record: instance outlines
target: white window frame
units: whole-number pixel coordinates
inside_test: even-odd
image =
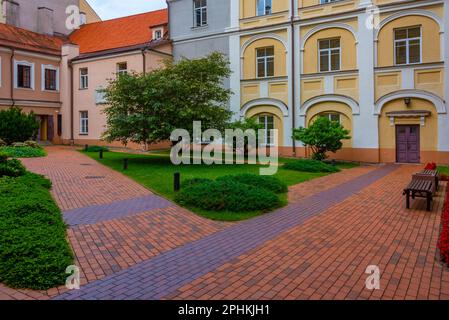
[[[342,1],[343,0],[320,0],[320,4],[328,4],[330,3]]]
[[[128,62],[124,61],[125,62],[120,62],[116,64],[116,70],[117,68],[116,73],[117,75],[128,74]],[[122,64],[126,64],[126,69],[120,69],[120,65]]]
[[[338,118],[338,123],[341,124],[341,114],[337,112],[336,112],[328,111],[330,112],[325,112],[319,115],[325,117],[327,117],[330,121],[334,121],[331,118],[332,115],[338,115],[339,119]]]
[[[261,79],[265,78],[269,78],[274,77],[275,71],[274,65],[275,61],[275,56],[274,47],[270,46],[268,47],[266,47],[256,48],[256,78]],[[262,57],[258,57],[257,54],[258,50],[266,49],[269,48],[273,48],[273,55],[266,56]],[[268,64],[267,62],[269,58],[272,58],[273,60],[273,75],[268,76],[267,74],[268,68]],[[259,60],[263,60],[264,66],[264,76],[259,76],[258,71]]]
[[[256,5],[256,16],[262,16],[271,15],[272,13],[272,0],[257,0]],[[259,10],[259,2],[263,2],[264,4],[264,9],[263,13],[260,13]],[[270,1],[271,5],[270,8],[270,12],[268,13],[266,13],[266,2],[269,1]]]
[[[79,111],[80,123],[80,127],[79,129],[80,135],[88,135],[89,133],[89,114],[87,110],[83,110],[85,111]],[[82,117],[84,112],[85,113],[87,114],[87,117]],[[85,122],[85,125],[83,125],[83,122]],[[85,128],[87,130],[82,130]]]
[[[53,92],[59,92],[60,88],[59,73],[59,67],[57,67],[53,65],[42,65],[41,70],[41,89],[42,91]],[[54,90],[49,90],[45,89],[45,70],[52,70],[56,71],[56,89]]]
[[[27,61],[20,61],[14,60],[14,89],[31,90],[35,90],[35,64]],[[19,65],[26,66],[30,67],[30,88],[26,88],[20,87],[18,85],[18,67]]]
[[[198,7],[196,7],[196,2],[197,1],[193,0],[193,16],[194,28],[199,28],[204,27],[208,25],[208,19],[207,4],[207,0],[205,5]],[[197,11],[199,11],[201,12],[200,19],[200,23],[198,26],[197,15]],[[203,21],[203,11],[205,11],[206,17],[205,21]]]
[[[79,86],[80,90],[84,90],[89,88],[89,70],[86,66],[85,68],[79,68]],[[87,79],[86,83],[88,85],[84,87],[83,84],[83,78],[85,78]],[[83,70],[87,70],[87,74],[86,75],[82,75],[81,71]]]
[[[158,40],[163,38],[163,30],[165,29],[161,28],[157,28],[153,30],[153,40]],[[160,33],[160,37],[157,37],[156,35],[159,31]]]
[[[258,120],[259,124],[263,124],[264,126],[264,140],[262,144],[262,146],[272,147],[276,145],[276,142],[274,141],[275,137],[274,131],[275,129],[275,119],[274,115],[264,114],[266,115],[260,115],[258,116]],[[268,117],[274,118],[273,119],[273,129],[267,129],[268,120],[267,122]],[[272,140],[271,143],[268,143],[268,137],[269,135],[271,140]],[[264,120],[264,123],[261,123],[260,121],[263,116]]]
[[[319,39],[318,42],[318,69],[319,73],[332,72],[337,72],[342,70],[342,57],[341,42],[341,38],[328,38],[330,39]],[[332,70],[332,59],[331,52],[335,50],[337,50],[337,48],[330,48],[330,44],[328,49],[320,49],[320,42],[323,41],[330,41],[335,40],[337,39],[340,41],[340,46],[338,47],[339,55],[339,68],[335,70]],[[327,50],[328,56],[328,62],[329,70],[325,71],[321,71],[321,52],[326,52]]]
[[[409,65],[418,64],[422,63],[422,48],[423,50],[422,41],[422,26],[409,26],[411,27],[397,28],[393,30],[393,37],[394,43],[393,47],[394,53],[394,64],[398,66],[405,65]],[[419,37],[396,40],[396,31],[400,30],[404,30],[413,29],[415,28],[419,28],[420,32],[420,36]],[[414,41],[415,40],[419,40],[420,50],[420,57],[419,62],[410,62],[410,41]],[[404,42],[406,43],[405,48],[406,46],[406,62],[404,63],[397,63],[396,44],[399,42]]]

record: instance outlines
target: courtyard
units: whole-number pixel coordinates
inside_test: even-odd
[[[413,202],[412,210],[406,210],[402,193],[412,174],[423,168],[416,165],[364,165],[345,168],[340,172],[325,176],[301,177],[289,177],[288,205],[271,212],[238,222],[218,221],[197,214],[174,203],[167,190],[152,188],[150,180],[167,179],[174,172],[169,170],[164,178],[157,169],[146,176],[139,171],[132,173],[142,155],[130,160],[129,172],[121,172],[123,154],[107,153],[101,163],[71,147],[49,147],[45,158],[22,159],[28,170],[47,176],[53,183],[52,194],[62,212],[68,228],[68,238],[81,273],[81,289],[69,291],[64,287],[41,291],[19,290],[0,285],[0,299],[267,299],[449,299],[449,269],[441,263],[436,247],[440,230],[442,208],[447,187],[444,183],[436,196],[431,213],[425,210],[425,200]],[[366,268],[372,265],[380,268],[380,290],[369,290],[365,288]]]

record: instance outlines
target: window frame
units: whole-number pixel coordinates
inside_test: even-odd
[[[256,50],[255,56],[256,58],[256,78],[258,79],[271,78],[275,76],[275,50],[274,46],[265,46],[267,47],[262,47],[254,49]],[[258,55],[258,51],[261,50],[265,50],[269,48],[273,48],[273,55],[271,56],[266,56],[259,58]],[[268,58],[272,58],[273,60],[273,75],[267,75],[268,67]],[[258,69],[259,63],[259,59],[264,59],[264,76],[260,76],[259,73],[259,67]]]
[[[59,92],[60,88],[59,73],[59,67],[57,67],[53,65],[42,65],[41,70],[41,87],[42,91],[53,92]],[[55,71],[55,89],[47,89],[46,86],[46,70],[50,70]]]
[[[117,76],[124,75],[124,74],[128,74],[128,64],[125,60],[124,62],[118,62],[116,65],[116,72]],[[126,69],[120,69],[120,65],[126,65]]]
[[[273,13],[272,10],[273,9],[272,4],[272,0],[257,0],[256,3],[256,16],[261,17],[265,16],[270,15]],[[263,14],[259,14],[259,2],[262,1],[263,1],[264,5],[264,9]],[[266,11],[266,6],[267,8],[266,2],[269,1],[270,1],[270,9],[268,14]]]
[[[423,36],[422,33],[422,25],[415,25],[417,26],[413,26],[397,28],[393,29],[393,47],[394,65],[397,66],[403,66],[408,65],[421,64],[422,62],[422,48],[423,50],[422,41]],[[413,29],[415,28],[419,28],[420,34],[421,35],[417,38],[408,38],[408,30],[407,33],[407,38],[404,39],[396,40],[396,31]],[[420,48],[419,53],[419,61],[417,62],[410,62],[410,41],[418,40],[419,38],[419,44]],[[397,49],[396,44],[399,42],[404,42],[405,40],[406,46],[405,44],[406,50],[406,62],[404,63],[397,63]]]
[[[264,140],[261,146],[269,147],[273,147],[276,146],[276,142],[274,141],[275,137],[273,133],[275,129],[275,119],[274,115],[266,114],[262,114],[257,116],[258,122],[259,124],[263,124],[264,128],[263,127],[264,133]],[[272,118],[272,123],[273,129],[267,129],[268,119],[269,117]],[[265,118],[264,119],[263,123],[261,122],[261,118]],[[268,140],[270,140],[270,143],[268,143]],[[267,131],[270,130],[270,132]],[[267,138],[270,137],[270,139]]]
[[[14,60],[14,89],[35,90],[35,64],[31,62],[25,61],[20,61]],[[18,68],[20,66],[25,66],[30,68],[30,87],[19,87],[18,82],[19,81]]]
[[[79,111],[80,122],[79,133],[81,135],[88,135],[89,133],[89,114],[87,110],[82,110],[84,111]],[[83,117],[83,113],[87,114],[86,115],[86,117]],[[85,122],[85,124],[82,123]],[[85,129],[85,130],[82,129],[86,128]]]
[[[343,0],[320,0],[320,5],[323,5],[332,3],[341,1]]]
[[[163,28],[157,28],[153,30],[153,40],[158,40],[163,38]],[[156,35],[159,31],[160,33],[160,37],[156,37]]]
[[[333,115],[337,115],[339,119],[335,122],[338,122],[341,126],[342,122],[342,117],[341,113],[334,111],[327,111],[320,114],[319,115],[319,116],[326,117],[331,121],[336,121],[331,119],[331,118]]]
[[[336,37],[332,38],[318,39],[318,43],[317,47],[318,51],[318,73],[335,72],[341,71],[342,69],[342,52],[341,37]],[[332,70],[332,56],[331,52],[338,49],[334,48],[330,48],[330,41],[334,40],[339,40],[338,55],[339,53],[339,68],[335,70]],[[329,52],[328,53],[328,62],[329,70],[325,71],[321,71],[321,52],[325,51]],[[323,41],[329,41],[329,48],[325,49],[320,49],[320,43]]]
[[[79,68],[79,89],[82,90],[87,90],[89,87],[89,71],[88,67],[84,67],[86,68]],[[84,76],[81,72],[85,70],[86,70],[86,74]],[[83,86],[83,77],[86,81],[85,82],[85,86]]]
[[[207,9],[208,5],[207,0],[197,0],[193,0],[193,28],[197,28],[206,27],[208,24],[208,11]],[[196,7],[196,5],[197,1],[204,1],[206,4],[199,7]],[[200,22],[198,25],[197,15],[197,11],[201,11],[200,18]],[[205,20],[204,22],[204,18],[203,14],[205,14]]]

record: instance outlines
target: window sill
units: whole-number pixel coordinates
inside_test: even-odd
[[[45,89],[43,90],[42,91],[42,92],[55,93],[59,93],[59,90],[53,90]]]
[[[193,30],[198,30],[207,29],[209,27],[207,23],[206,25],[202,26],[193,26],[192,25],[191,30],[195,31]]]
[[[35,91],[35,90],[34,88],[20,87],[14,87],[14,89],[19,90],[31,91]]]
[[[79,136],[87,136],[90,134],[86,133],[79,133]]]
[[[84,90],[88,90],[90,88],[79,88],[79,90],[84,91]]]

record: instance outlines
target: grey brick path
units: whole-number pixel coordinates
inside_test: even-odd
[[[265,242],[294,227],[302,224],[310,218],[341,202],[395,170],[398,166],[385,166],[333,188],[322,192],[269,214],[243,222],[207,237],[167,252],[115,274],[83,286],[81,290],[73,291],[60,295],[57,299],[145,299],[154,300],[163,298],[182,286],[214,270],[223,264],[261,245]]]
[[[93,224],[103,221],[111,220],[125,217],[138,214],[155,209],[161,209],[174,205],[170,201],[155,195],[151,195],[119,201],[103,205],[97,205],[75,209],[64,212],[64,221],[70,226]]]

